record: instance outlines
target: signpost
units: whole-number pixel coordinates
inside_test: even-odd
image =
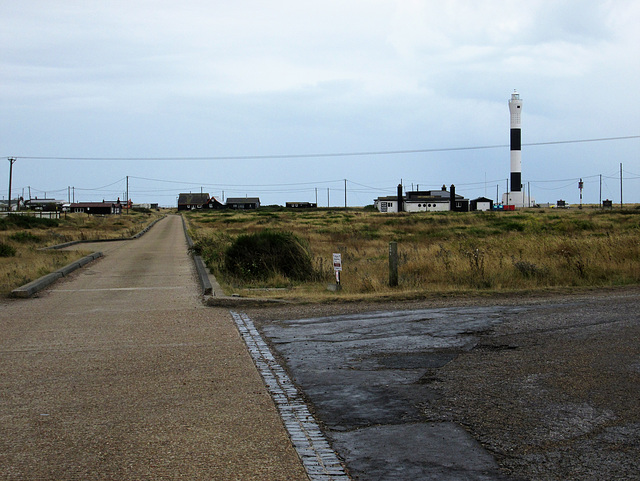
[[[342,266],[341,255],[340,253],[333,253],[333,262],[334,270],[336,278],[336,283],[338,286],[341,284],[340,279],[340,274],[342,270]]]

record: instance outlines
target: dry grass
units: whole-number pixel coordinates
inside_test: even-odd
[[[42,248],[76,240],[112,239],[130,237],[144,229],[149,223],[158,218],[159,214],[131,213],[127,215],[113,216],[88,216],[84,214],[68,214],[59,219],[58,226],[46,226],[18,227],[0,217],[0,245],[8,246],[8,250],[16,252],[11,256],[0,256],[0,296],[7,296],[12,290],[41,276],[49,273],[88,254],[82,250],[82,244],[78,244],[77,251],[45,249]]]
[[[320,298],[330,297],[325,285],[333,280],[332,253],[341,252],[343,260],[342,287],[341,297],[419,296],[428,293],[449,293],[546,289],[551,288],[612,286],[634,284],[640,282],[640,210],[635,208],[613,211],[586,208],[582,210],[530,210],[517,212],[381,214],[360,209],[336,210],[287,211],[282,209],[247,212],[206,212],[186,214],[193,238],[210,245],[209,262],[227,291],[256,295],[255,289],[289,288],[285,290],[264,290],[260,296]],[[265,229],[291,231],[307,240],[312,250],[318,281],[313,283],[295,284],[281,277],[257,284],[241,284],[224,276],[219,261],[224,250],[236,235]],[[399,288],[388,287],[388,243],[397,240],[399,255]]]

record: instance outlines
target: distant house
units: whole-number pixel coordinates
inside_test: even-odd
[[[222,209],[226,208],[225,204],[218,198],[216,197],[211,197],[208,201],[206,206],[210,209]]]
[[[398,207],[402,207],[402,202],[399,202],[397,196],[386,196],[384,197],[379,197],[374,200],[374,206],[379,212],[384,213],[398,213]]]
[[[29,199],[24,201],[24,208],[32,210],[53,212],[61,210],[64,201],[53,199],[38,199],[37,197],[34,199]]]
[[[392,196],[380,197],[374,200],[374,205],[379,211],[384,213],[403,212],[425,212],[448,211],[458,211],[463,212],[469,210],[469,200],[455,193],[455,186],[451,185],[451,191],[447,191],[444,185],[441,190],[420,191],[408,191],[406,195],[402,195],[402,187],[398,185],[398,195]]]
[[[255,197],[247,198],[228,198],[225,205],[229,208],[242,210],[243,209],[256,209],[260,207],[260,202],[259,198]]]
[[[491,199],[484,197],[480,197],[470,201],[470,211],[489,211],[493,210],[493,202]]]
[[[141,203],[133,204],[132,202],[131,207],[133,209],[141,209],[158,210],[159,208],[159,204],[157,203]]]
[[[316,208],[317,204],[316,203],[304,202],[286,202],[286,208],[294,208],[299,209],[312,208]]]
[[[69,204],[69,210],[73,213],[85,213],[95,215],[102,215],[121,214],[123,207],[119,199],[114,202],[110,201],[96,202],[87,202],[73,203]]]
[[[178,200],[178,211],[189,210],[202,209],[204,205],[208,209],[208,203],[210,199],[210,195],[207,193],[180,193]]]

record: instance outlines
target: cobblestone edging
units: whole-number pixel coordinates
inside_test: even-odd
[[[283,368],[279,364],[272,354],[268,346],[255,327],[251,319],[245,313],[230,312],[267,387],[277,407],[294,446],[300,457],[311,481],[346,481],[350,480],[337,456],[330,446],[298,391]]]

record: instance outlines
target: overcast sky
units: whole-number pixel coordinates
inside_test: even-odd
[[[624,202],[640,202],[640,3],[636,0],[590,1],[325,0],[321,1],[118,0],[102,1],[3,0],[0,21],[0,156],[0,194],[8,196],[9,156],[18,158],[13,167],[13,193],[67,199],[69,186],[75,187],[75,201],[111,199],[124,195],[128,175],[131,200],[175,205],[178,192],[207,192],[220,197],[259,196],[263,204],[317,200],[320,206],[344,204],[344,178],[349,205],[370,205],[376,196],[393,194],[398,183],[423,190],[454,184],[458,193],[470,198],[503,195],[509,175],[509,97],[516,88],[523,100],[522,129],[522,179],[537,202],[579,201],[578,178],[585,178],[584,202],[599,202],[601,174],[603,198],[620,202],[619,169],[623,162]],[[636,138],[541,145],[535,143],[632,137]],[[359,154],[314,157],[307,154]]]

